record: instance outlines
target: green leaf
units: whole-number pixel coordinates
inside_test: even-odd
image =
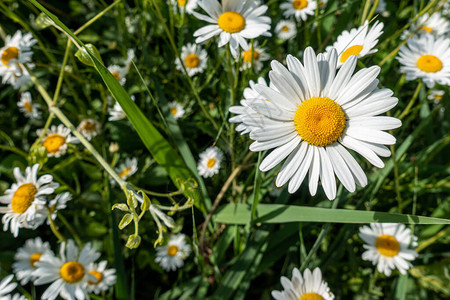
[[[123,203],[116,203],[118,204],[114,204],[112,207],[112,210],[116,209],[116,208],[122,211],[128,212],[130,211],[127,205]]]
[[[120,222],[118,226],[120,230],[121,230],[131,223],[131,222],[133,219],[133,218],[132,214],[128,214],[130,213],[126,214],[125,214]]]
[[[84,64],[89,66],[94,67],[94,63],[91,58],[91,54],[92,54],[101,62],[102,62],[99,51],[97,49],[94,45],[90,44],[86,44],[83,48],[79,49],[75,54],[76,57]],[[87,49],[88,50],[90,51],[88,53]]]
[[[44,13],[40,13],[36,19],[36,24],[39,28],[44,29],[48,27],[53,25],[55,23]]]

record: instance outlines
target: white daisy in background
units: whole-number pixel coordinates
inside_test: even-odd
[[[373,265],[377,265],[378,271],[385,274],[386,276],[390,276],[392,271],[397,268],[401,274],[406,274],[406,272],[412,265],[409,261],[413,260],[419,255],[416,251],[409,249],[409,244],[413,247],[417,247],[417,237],[413,236],[410,229],[405,227],[403,224],[387,223],[371,223],[370,226],[364,226],[359,229],[359,236],[366,244],[362,245],[366,250],[362,255],[362,260],[372,261]]]
[[[113,107],[109,109],[109,116],[108,120],[111,121],[116,121],[121,120],[126,118],[126,115],[122,108],[118,102],[116,102]]]
[[[181,55],[181,59],[185,65],[188,76],[192,77],[196,74],[204,71],[206,67],[207,59],[207,54],[206,50],[202,49],[199,45],[189,43],[182,47]],[[175,59],[176,69],[183,72],[183,68],[180,59]]]
[[[450,21],[444,17],[438,12],[436,12],[431,16],[427,13],[418,18],[416,22],[412,24],[410,28],[402,33],[401,38],[403,40],[407,39],[410,35],[412,33],[417,31],[417,34],[421,34],[428,33],[432,34],[437,37],[448,34],[450,31]]]
[[[86,288],[89,281],[96,282],[96,277],[88,272],[88,266],[100,257],[100,253],[91,248],[91,244],[87,243],[80,252],[72,239],[67,242],[62,242],[60,250],[60,258],[50,254],[44,254],[36,264],[37,268],[32,275],[38,278],[34,281],[34,285],[51,284],[42,295],[40,299],[56,299],[59,295],[65,299],[79,299],[77,300],[89,299]]]
[[[53,256],[53,253],[48,242],[43,242],[40,237],[33,239],[28,239],[23,247],[19,248],[14,256],[15,262],[12,267],[15,274],[18,280],[20,280],[21,285],[26,285],[29,281],[33,281],[35,278],[32,274],[36,269],[36,264],[40,259],[42,255],[47,253]]]
[[[219,172],[220,167],[223,157],[223,152],[218,148],[214,146],[214,147],[209,148],[202,152],[199,156],[200,158],[197,167],[199,174],[205,178],[211,177]]]
[[[263,62],[269,60],[270,56],[265,52],[265,48],[259,47],[259,43],[256,41],[253,42],[253,47],[250,45],[249,49],[247,51],[243,51],[241,57],[242,55],[243,62],[241,67],[241,71],[244,70],[250,69],[253,63],[253,68],[256,73],[260,71],[263,67]]]
[[[126,76],[128,72],[129,69],[128,66],[122,67],[118,65],[110,65],[108,68],[108,69],[111,73],[118,81],[121,85],[124,85],[126,82]]]
[[[294,268],[292,274],[292,280],[290,280],[286,277],[282,276],[280,280],[284,291],[272,291],[271,296],[277,300],[330,300],[334,299],[334,295],[329,290],[328,284],[322,280],[322,274],[320,268],[315,268],[312,273],[309,269],[305,269],[303,276],[297,268]]]
[[[306,21],[309,15],[315,15],[315,10],[317,6],[317,2],[314,0],[288,0],[283,3],[280,6],[281,9],[284,10],[283,15],[288,18],[289,17],[294,16],[298,22],[302,20]]]
[[[42,145],[47,149],[47,153],[48,157],[55,157],[57,158],[65,154],[69,143],[77,143],[80,141],[76,137],[72,136],[70,129],[61,124],[57,126],[53,125],[47,130],[45,137],[42,140]],[[38,129],[36,132],[39,137],[43,133],[43,129]]]
[[[436,83],[444,85],[450,85],[450,38],[440,37],[436,38],[432,35],[428,34],[423,34],[421,35],[417,35],[407,41],[406,45],[401,46],[397,58],[401,65],[400,68],[400,72],[406,73],[406,80],[414,80],[418,78],[421,78],[428,88],[433,88]]]
[[[28,72],[22,64],[30,63],[33,55],[31,48],[37,41],[33,37],[31,33],[27,33],[23,35],[21,31],[17,31],[12,37],[8,35],[6,38],[4,47],[0,49],[0,74],[3,78],[2,82],[11,84],[16,89],[17,89],[25,84],[31,79]],[[30,65],[28,66],[31,68],[34,66]]]
[[[19,228],[26,228],[35,229],[44,222],[46,218],[46,214],[42,214],[40,210],[46,210],[44,206],[46,203],[46,196],[52,194],[59,184],[54,182],[52,176],[48,174],[42,176],[38,178],[37,175],[40,164],[36,164],[31,167],[27,167],[23,176],[18,167],[14,168],[13,172],[17,183],[12,184],[11,188],[7,189],[4,196],[0,196],[0,203],[9,205],[6,207],[0,207],[0,213],[4,214],[2,221],[4,225],[3,230],[7,231],[9,226],[14,237],[18,236]]]
[[[94,119],[89,118],[81,121],[77,129],[87,140],[90,140],[101,132],[101,125],[98,121]]]
[[[55,219],[57,215],[57,211],[65,209],[68,201],[72,200],[72,196],[69,192],[65,192],[63,193],[57,194],[54,199],[50,200],[47,205],[49,210],[51,214],[51,218],[54,220]]]
[[[106,269],[107,261],[102,261],[99,263],[92,263],[88,266],[86,271],[90,274],[94,276],[97,280],[89,281],[88,280],[87,291],[90,293],[100,294],[101,292],[106,291],[112,286],[116,283],[116,270],[112,268],[113,269]]]
[[[116,173],[118,173],[119,177],[125,180],[137,172],[138,168],[137,163],[138,165],[138,161],[137,158],[126,158],[124,163],[120,164],[119,166],[115,168]]]
[[[33,104],[31,94],[30,92],[23,92],[22,94],[21,92],[21,97],[17,104],[19,108],[20,111],[24,113],[25,116],[31,119],[40,119],[41,117],[41,113],[38,109],[40,108],[40,104],[37,103]]]
[[[401,121],[392,117],[376,116],[387,111],[396,105],[399,99],[392,97],[393,92],[388,89],[377,89],[380,68],[376,66],[365,68],[353,75],[357,61],[356,56],[351,56],[344,64],[340,70],[336,73],[337,55],[336,49],[332,49],[327,56],[320,54],[316,57],[313,48],[307,47],[304,53],[304,65],[296,58],[290,55],[286,58],[288,69],[276,61],[272,61],[272,70],[269,74],[271,83],[278,90],[259,84],[254,87],[264,100],[257,99],[246,103],[261,116],[244,122],[258,128],[252,130],[249,137],[256,141],[249,146],[251,151],[263,151],[275,148],[261,163],[260,170],[266,172],[285,160],[276,179],[276,185],[280,187],[289,182],[288,191],[293,194],[300,186],[309,172],[309,188],[311,195],[315,196],[320,178],[325,193],[330,200],[336,198],[336,187],[335,174],[349,192],[355,191],[357,185],[364,187],[367,183],[367,178],[362,169],[346,148],[353,150],[367,159],[370,163],[379,168],[385,167],[379,156],[388,157],[391,151],[382,144],[390,145],[396,142],[395,137],[383,131],[401,127]]]
[[[109,152],[114,153],[118,152],[120,148],[119,144],[115,142],[111,142],[109,146]]]
[[[15,289],[17,285],[17,283],[15,282],[11,282],[14,276],[13,274],[7,276],[0,281],[0,299],[9,299],[9,293]]]
[[[196,9],[198,4],[198,0],[170,0],[171,4],[172,4],[174,13],[178,12],[177,11],[181,12],[185,12],[189,14],[193,14],[191,13]]]
[[[222,4],[215,0],[199,0],[198,5],[209,15],[204,15],[193,11],[194,16],[201,20],[208,22],[212,24],[201,28],[194,32],[194,37],[197,37],[196,41],[197,45],[211,38],[216,35],[220,35],[218,47],[221,47],[230,42],[231,55],[236,58],[239,52],[239,44],[245,52],[250,47],[245,39],[253,39],[261,35],[270,36],[269,32],[271,20],[268,16],[262,16],[269,8],[265,5],[260,5],[252,0],[223,0]]]
[[[375,53],[379,50],[373,49],[378,42],[378,37],[384,32],[382,31],[384,24],[380,22],[376,21],[369,30],[369,24],[367,20],[363,25],[357,28],[354,28],[349,31],[343,31],[338,37],[336,42],[331,46],[327,47],[326,51],[329,52],[333,48],[337,49],[338,57],[338,68],[352,55],[356,55],[359,59],[367,55]]]
[[[164,246],[160,246],[156,248],[157,253],[156,254],[155,262],[159,264],[165,271],[174,271],[184,265],[184,261],[189,255],[191,251],[190,245],[186,243],[186,236],[180,233],[176,235],[171,235],[169,242]]]
[[[375,13],[380,14],[384,17],[389,17],[390,13],[390,12],[386,10],[386,2],[383,0],[379,0],[378,5],[375,11]],[[372,0],[372,3],[376,1],[374,0]]]
[[[288,40],[295,37],[297,33],[297,30],[296,25],[294,21],[286,20],[281,20],[277,25],[275,28],[275,32],[278,38],[282,39],[283,40]]]
[[[175,120],[179,119],[184,116],[185,112],[184,108],[181,104],[176,101],[173,101],[169,103],[170,112]]]
[[[432,100],[435,104],[437,104],[441,102],[444,96],[445,92],[444,90],[431,90],[428,96],[427,97],[428,100]]]

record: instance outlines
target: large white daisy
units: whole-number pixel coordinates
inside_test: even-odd
[[[180,233],[179,234],[171,236],[169,242],[164,246],[160,246],[156,248],[156,252],[157,250],[155,261],[166,271],[174,271],[178,268],[180,268],[184,265],[184,261],[189,255],[191,251],[190,245],[186,243],[186,236]]]
[[[211,177],[219,172],[222,159],[223,159],[223,152],[215,146],[210,148],[209,148],[199,154],[200,158],[197,167],[199,174],[200,175],[206,178]]]
[[[293,194],[299,187],[309,172],[309,188],[311,195],[316,195],[319,177],[328,199],[336,198],[336,187],[335,174],[348,191],[355,192],[356,185],[365,186],[368,178],[346,147],[360,154],[376,167],[383,168],[385,163],[378,156],[389,157],[391,152],[383,144],[390,145],[395,143],[396,139],[384,131],[401,127],[401,121],[392,117],[376,116],[396,106],[398,100],[389,89],[377,89],[380,68],[376,66],[363,69],[353,75],[357,61],[356,56],[350,56],[336,75],[337,52],[333,48],[328,55],[319,54],[317,58],[312,48],[308,46],[304,53],[304,65],[296,58],[290,55],[286,58],[288,69],[276,61],[272,61],[272,71],[268,74],[275,89],[259,84],[255,86],[256,91],[262,96],[263,100],[257,99],[247,103],[254,111],[260,114],[258,118],[247,118],[244,123],[258,128],[252,130],[249,137],[256,141],[250,145],[250,151],[263,151],[276,148],[261,163],[260,170],[265,172],[273,168],[286,159],[276,179],[276,186],[282,186],[289,182],[288,191]]]
[[[435,83],[446,85],[450,85],[450,38],[440,37],[436,38],[430,34],[423,34],[421,35],[417,35],[407,41],[406,45],[401,46],[397,58],[401,65],[399,72],[406,73],[406,80],[414,80],[418,78],[421,78],[428,88],[434,87]]]
[[[417,237],[413,236],[410,229],[405,227],[403,224],[387,223],[371,223],[370,226],[364,226],[359,229],[359,236],[366,244],[362,245],[366,250],[362,255],[363,260],[372,261],[373,265],[377,265],[378,271],[385,274],[386,276],[390,276],[393,269],[398,269],[402,274],[406,274],[406,272],[412,265],[409,261],[413,260],[419,255],[416,251],[409,249],[409,244],[413,247],[417,247]]]
[[[25,92],[21,94],[21,97],[17,104],[21,112],[23,112],[25,116],[31,119],[40,119],[41,117],[41,113],[39,110],[40,106],[41,105],[37,103],[33,103],[32,100],[31,93],[29,92]]]
[[[262,16],[269,8],[265,5],[260,5],[252,0],[223,0],[221,5],[217,0],[199,0],[198,5],[205,10],[208,15],[204,15],[193,11],[194,16],[201,20],[203,20],[212,24],[201,28],[194,32],[194,36],[197,37],[196,43],[201,43],[211,38],[216,35],[220,35],[219,44],[219,48],[229,43],[232,56],[237,58],[239,45],[246,51],[250,47],[245,39],[253,39],[261,35],[270,36],[269,32],[271,20],[268,16]]]
[[[412,24],[409,30],[406,30],[402,33],[401,38],[403,40],[407,39],[412,32],[418,31],[419,34],[428,33],[432,34],[437,37],[438,36],[447,35],[450,31],[450,21],[443,17],[439,12],[436,12],[431,16],[427,13],[418,18],[416,22]]]
[[[287,0],[282,5],[281,3],[280,8],[285,11],[283,13],[284,17],[289,17],[294,16],[298,22],[302,20],[305,21],[308,17],[308,15],[314,15],[316,7],[317,7],[317,2],[314,0]]]
[[[265,51],[266,49],[262,47],[259,47],[259,43],[256,41],[253,42],[253,47],[250,45],[249,49],[247,51],[243,51],[242,53],[242,57],[243,61],[241,69],[242,70],[250,69],[253,63],[253,68],[255,73],[258,73],[263,67],[263,62],[267,61],[270,57]]]
[[[75,137],[71,135],[70,129],[66,127],[62,124],[58,125],[59,126],[52,125],[47,131],[45,136],[42,140],[42,144],[47,150],[47,157],[55,157],[57,158],[65,154],[69,143],[79,143],[79,140]],[[39,137],[42,133],[43,129],[38,129],[36,133]]]
[[[87,290],[88,292],[92,292],[96,294],[100,294],[101,292],[106,291],[115,284],[116,280],[116,269],[106,269],[107,261],[102,261],[99,263],[92,263],[87,267],[87,272],[92,275],[97,279],[93,281],[88,281]]]
[[[188,43],[188,44],[182,47],[181,55],[181,59],[185,66],[187,72],[190,77],[194,76],[195,74],[203,72],[205,70],[207,61],[207,54],[206,50],[202,49],[200,45]],[[175,62],[177,70],[183,71],[182,62],[177,58]]]
[[[297,30],[296,25],[294,21],[286,20],[282,20],[276,25],[275,30],[275,32],[278,37],[279,38],[283,40],[288,40],[295,37],[297,33]]]

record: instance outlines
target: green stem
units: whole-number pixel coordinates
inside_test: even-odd
[[[53,214],[47,206],[48,214],[48,218],[47,218],[50,224],[50,227],[55,236],[57,237],[60,242],[65,242],[66,240],[66,239],[61,233],[58,229],[51,216]]]
[[[79,236],[74,229],[63,215],[59,213],[57,213],[57,217],[61,220],[65,227],[69,230],[73,237],[76,242],[80,248],[81,248],[83,244]]]
[[[91,19],[77,30],[73,33],[76,35],[77,35],[96,21],[110,10],[116,5],[122,1],[123,0],[117,0],[114,2],[106,8]]]
[[[400,192],[400,185],[398,168],[398,164],[395,151],[395,147],[396,146],[392,145],[390,147],[392,153],[392,157],[394,168],[394,175],[396,196],[398,203],[398,213],[402,213],[402,203],[403,201]]]
[[[369,9],[371,1],[372,0],[366,0],[364,5],[363,12],[360,23],[361,27],[363,25],[367,17],[367,16]]]
[[[413,106],[415,101],[419,94],[421,88],[423,84],[423,81],[420,80],[413,95],[413,96],[405,109],[398,117],[398,119],[402,120],[410,111]]]

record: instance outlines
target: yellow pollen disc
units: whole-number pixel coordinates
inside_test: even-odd
[[[300,300],[323,300],[324,298],[316,293],[305,293],[307,294],[303,294],[299,299]]]
[[[423,30],[427,32],[428,33],[432,32],[433,30],[433,28],[426,26],[422,26],[420,30]]]
[[[243,58],[244,62],[251,63],[252,59],[252,49],[248,49],[250,50],[244,52]],[[259,58],[259,54],[255,49],[253,52],[253,59],[254,61],[258,59]]]
[[[325,4],[325,2],[324,1],[320,1],[319,3],[319,7],[323,7]]]
[[[13,46],[11,46],[3,51],[1,58],[2,63],[7,67],[9,68],[10,66],[9,64],[11,59],[18,59],[19,53],[19,49]]]
[[[187,1],[188,0],[178,0],[178,5],[181,6],[185,6]]]
[[[363,48],[363,46],[361,45],[354,45],[345,50],[342,54],[340,60],[341,63],[343,63],[352,55],[359,55]]]
[[[287,26],[283,26],[282,29],[283,32],[285,32],[289,31],[289,27]]]
[[[93,275],[96,279],[96,281],[94,282],[90,280],[88,282],[89,285],[95,285],[101,282],[103,278],[103,274],[100,272],[96,270],[91,270],[93,271],[89,271],[89,274]]]
[[[70,261],[62,265],[60,269],[60,275],[63,280],[69,283],[75,283],[79,282],[84,278],[85,274],[85,270],[83,266],[79,263],[74,261]]]
[[[214,158],[210,158],[207,162],[207,166],[208,168],[212,168],[215,164],[216,163],[216,159]]]
[[[41,253],[35,253],[31,255],[30,260],[30,264],[33,268],[37,268],[36,267],[35,263],[39,261],[42,255]]]
[[[221,29],[229,33],[234,33],[242,31],[245,28],[246,22],[244,18],[240,13],[232,11],[227,11],[219,16],[218,20],[218,24]]]
[[[435,99],[438,100],[442,100],[443,96],[439,95],[435,95]]]
[[[52,134],[48,136],[47,136],[43,142],[42,145],[48,150],[46,151],[50,153],[54,153],[58,152],[59,148],[65,144],[66,142],[66,138],[58,134]]]
[[[341,136],[346,124],[345,114],[339,105],[329,98],[316,97],[312,97],[301,104],[296,111],[294,119],[294,124],[300,137],[308,143],[308,144],[318,146],[326,146],[332,144]]]
[[[430,55],[426,54],[428,55],[423,55],[418,59],[416,63],[418,68],[423,71],[429,73],[434,73],[439,71],[442,69],[443,65],[442,61],[437,57],[433,55]]]
[[[119,82],[121,80],[120,76],[118,72],[112,72],[112,74]]]
[[[31,113],[32,111],[32,106],[29,102],[25,102],[24,105],[25,108],[27,112]]]
[[[384,234],[377,237],[376,242],[375,244],[378,251],[381,255],[388,257],[393,257],[397,255],[400,250],[400,245],[396,238],[390,235]]]
[[[178,247],[174,245],[170,245],[172,246],[169,246],[167,250],[167,254],[172,257],[176,255],[178,251]]]
[[[170,110],[170,112],[173,114],[171,115],[176,115],[177,113],[177,109],[175,107],[171,107]]]
[[[200,60],[198,56],[195,54],[189,54],[185,59],[185,63],[186,67],[190,68],[194,68],[198,66],[200,64]]]
[[[293,8],[297,10],[300,10],[306,7],[307,7],[308,3],[308,1],[306,0],[294,0],[292,3]]]
[[[16,213],[21,214],[25,212],[31,205],[35,197],[36,192],[37,194],[37,189],[33,184],[29,183],[25,183],[20,186],[16,191],[13,196],[11,202],[11,209]]]
[[[129,174],[131,170],[131,168],[126,168],[120,172],[119,175],[121,178],[122,178]]]
[[[95,122],[86,121],[83,125],[83,129],[87,131],[92,131],[96,129],[97,125]]]

